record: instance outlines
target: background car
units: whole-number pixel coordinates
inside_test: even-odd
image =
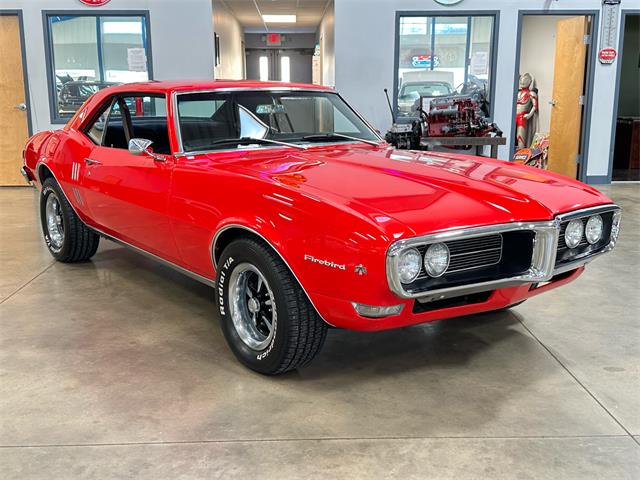
[[[449,95],[455,93],[453,88],[449,83],[441,81],[414,81],[404,83],[400,89],[398,97],[398,112],[400,116],[417,116],[416,110],[419,103],[420,97],[437,97]]]
[[[82,80],[80,81],[68,81],[61,85],[58,97],[58,111],[60,115],[73,115],[89,97],[101,89],[114,85],[115,83],[96,81]]]

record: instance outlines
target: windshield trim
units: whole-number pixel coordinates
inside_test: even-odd
[[[226,148],[203,150],[184,152],[177,152],[173,155],[176,157],[189,157],[199,155],[240,152],[258,151],[291,148],[287,145],[275,145],[240,146],[237,148]],[[362,145],[362,142],[358,141],[332,141],[326,142],[301,143],[299,146],[303,146],[305,150],[315,148],[349,146],[347,145]]]
[[[172,106],[174,121],[174,129],[177,141],[178,151],[173,154],[177,156],[186,156],[205,153],[222,152],[222,150],[210,150],[194,152],[190,151],[185,153],[180,129],[178,103],[178,97],[181,95],[205,93],[213,93],[236,92],[244,91],[245,92],[265,91],[274,92],[289,92],[293,91],[300,92],[323,93],[335,95],[342,100],[345,104],[369,129],[381,142],[385,142],[383,138],[373,126],[352,106],[337,92],[331,89],[327,90],[318,88],[296,87],[274,87],[256,87],[252,88],[244,87],[237,87],[217,88],[186,90],[175,91],[171,93],[172,98],[171,102]],[[289,148],[287,147],[273,146],[275,147],[263,147],[266,148]],[[237,151],[241,149],[232,149],[231,151]],[[341,144],[346,144],[346,142],[338,142]]]

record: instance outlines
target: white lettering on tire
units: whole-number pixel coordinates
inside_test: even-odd
[[[219,310],[221,315],[226,315],[225,311],[226,313],[224,302],[224,285],[227,271],[234,261],[233,257],[229,257],[223,265],[221,269],[220,274],[218,285]]]

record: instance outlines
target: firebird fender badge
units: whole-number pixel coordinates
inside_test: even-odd
[[[354,266],[354,270],[357,275],[363,276],[367,274],[367,270],[365,266],[361,264]]]
[[[346,270],[346,265],[344,264],[339,264],[328,260],[320,259],[308,254],[304,254],[304,260],[308,261],[329,267],[342,270]]]

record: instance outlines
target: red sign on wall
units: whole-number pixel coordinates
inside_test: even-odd
[[[96,6],[94,7],[101,6],[106,4],[111,0],[78,0],[82,3],[88,6]]]
[[[598,57],[601,63],[605,64],[609,64],[613,63],[617,55],[617,51],[613,48],[602,48],[598,53]]]
[[[266,36],[266,42],[268,46],[281,46],[282,42],[282,38],[280,33],[268,33]]]

